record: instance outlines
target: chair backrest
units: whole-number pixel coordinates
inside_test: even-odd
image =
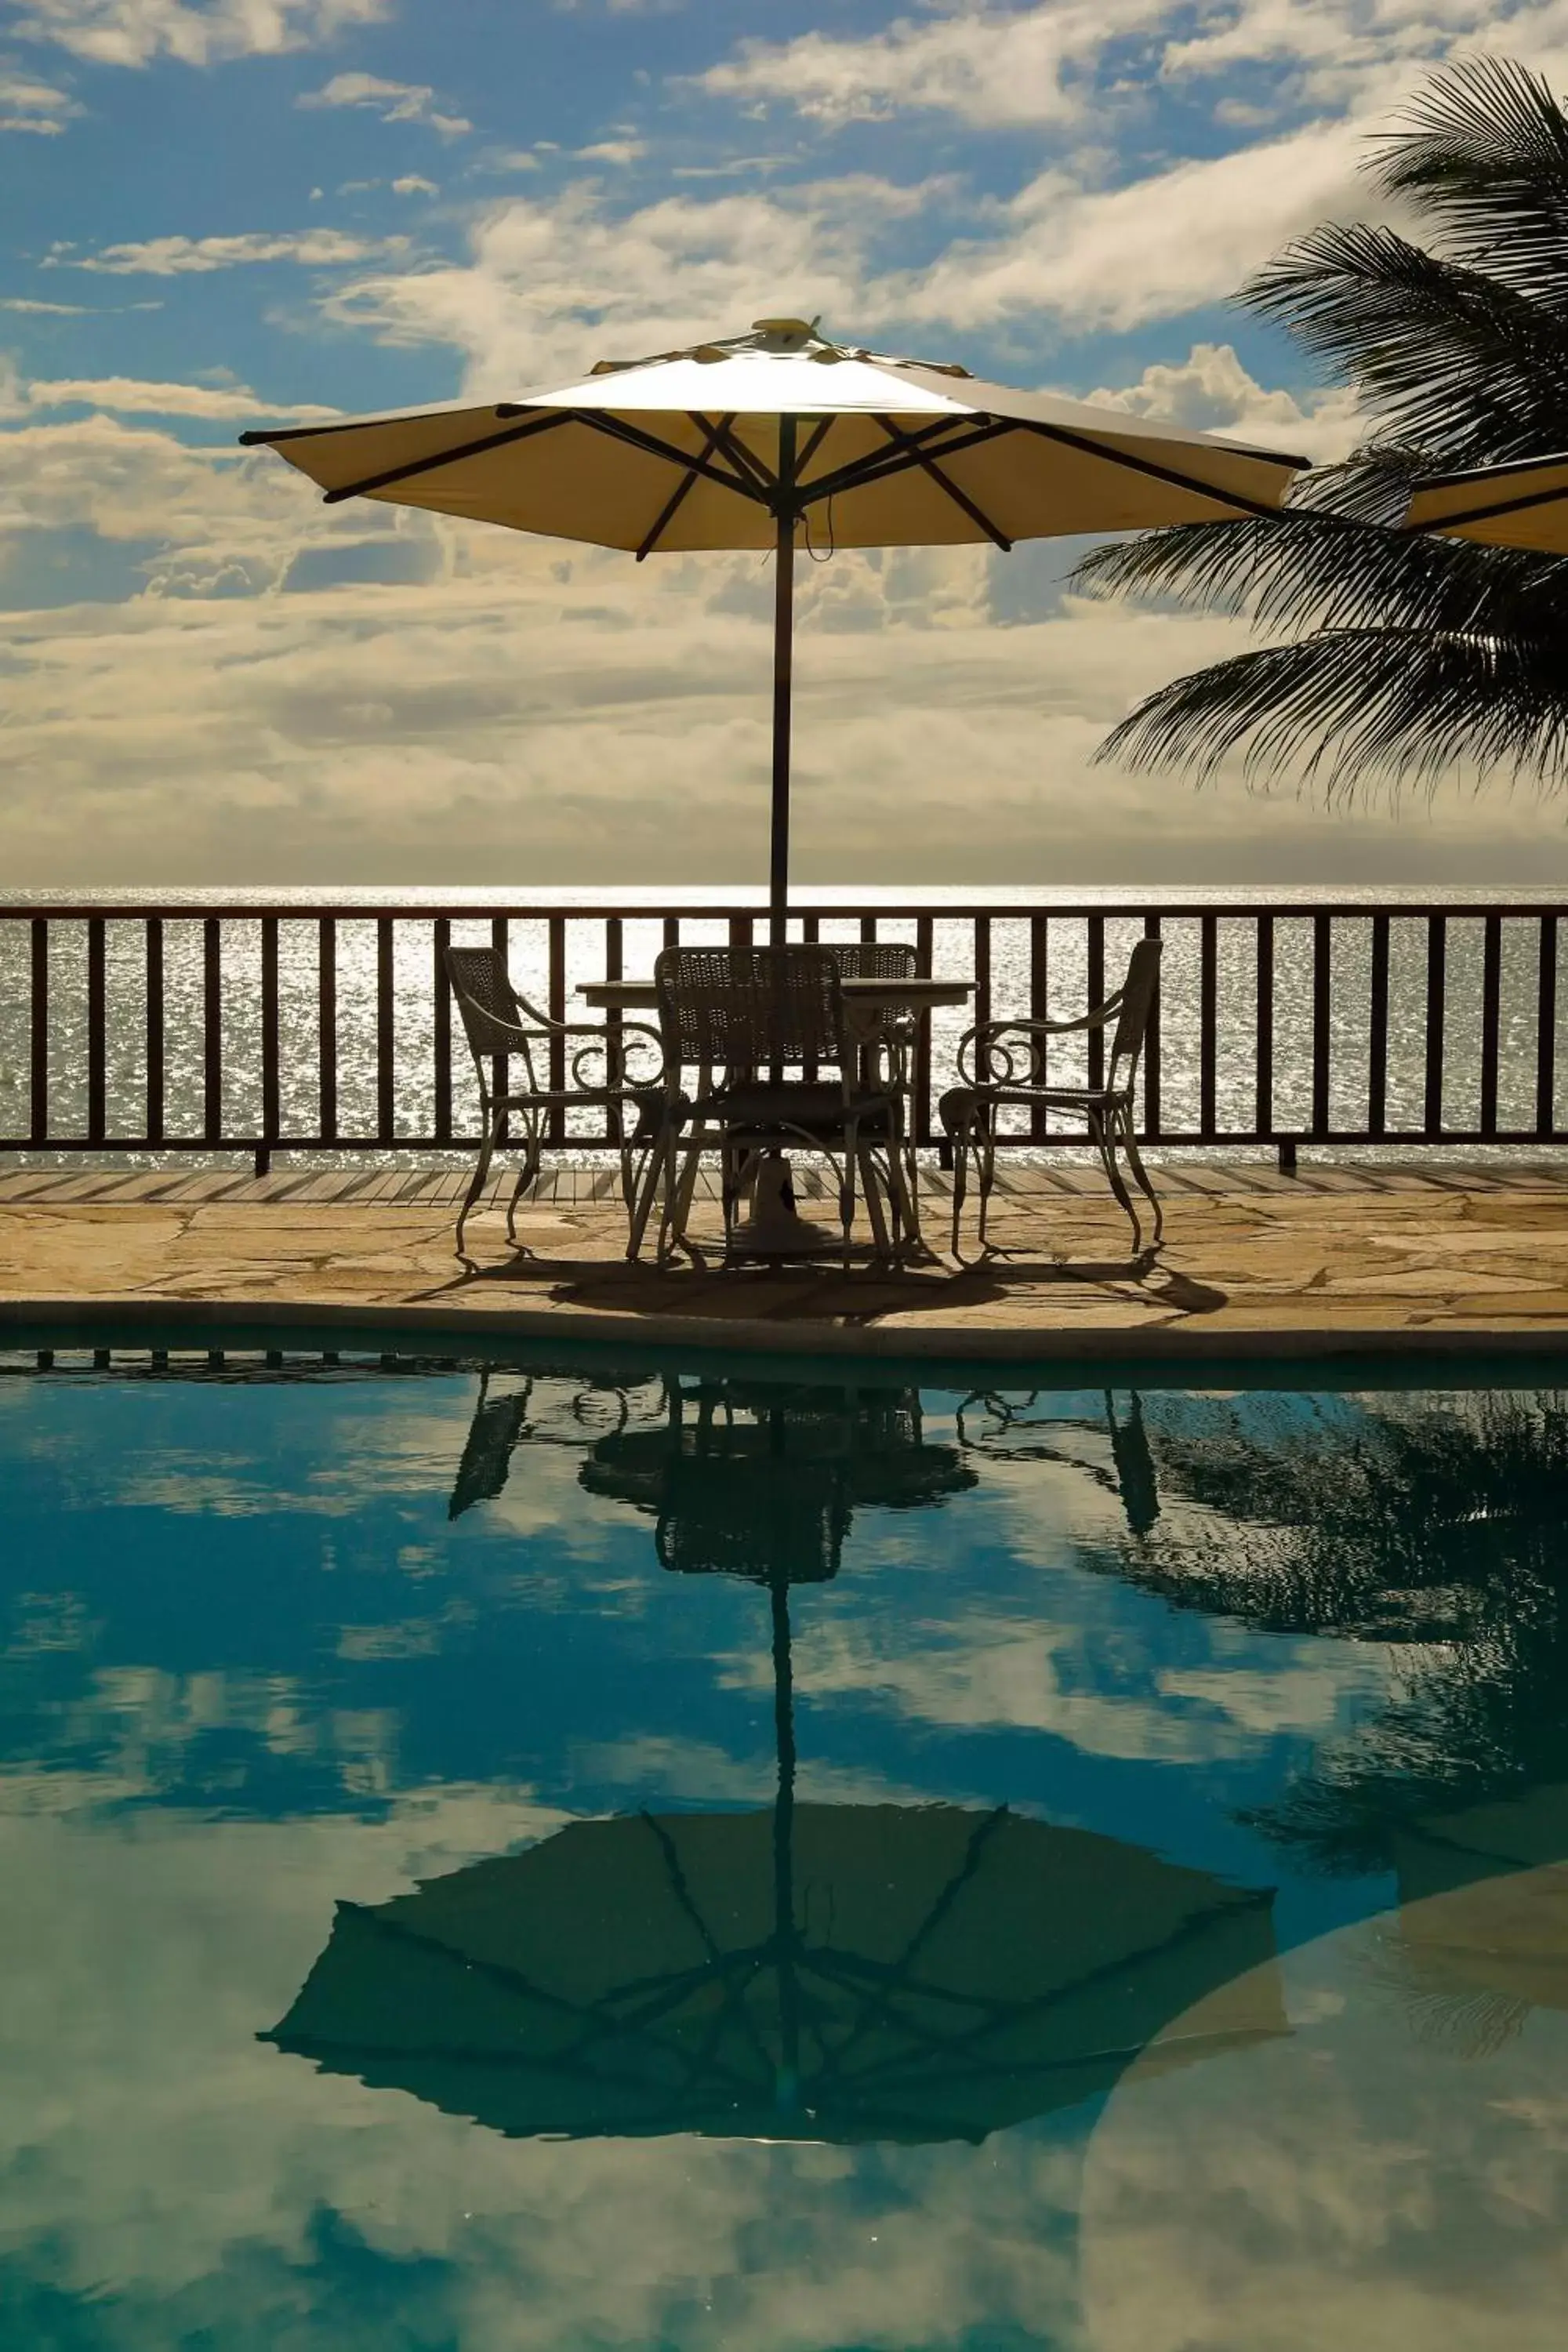
[[[459,1009],[468,1042],[478,1064],[486,1056],[516,1050],[517,1041],[503,1024],[514,1030],[521,1023],[520,1006],[502,956],[491,946],[468,948],[447,945],[444,952],[446,971]]]
[[[1109,1083],[1113,1087],[1131,1087],[1135,1079],[1157,992],[1163,941],[1144,937],[1133,946],[1121,992],[1121,1003],[1110,1051]]]
[[[832,950],[838,962],[841,976],[847,980],[905,980],[919,976],[919,960],[916,946],[903,942],[833,943]]]
[[[845,1065],[841,971],[834,950],[821,946],[726,948],[679,947],[664,950],[656,960],[655,976],[667,1065],[719,1072],[756,1072],[774,1063]]]

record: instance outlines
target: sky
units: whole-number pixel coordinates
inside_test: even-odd
[[[1349,399],[1226,299],[1281,243],[1317,222],[1374,211],[1358,163],[1433,65],[1481,46],[1531,61],[1568,89],[1568,0],[1053,0],[1040,6],[720,0],[0,0],[0,157],[6,230],[0,270],[0,864],[5,894],[44,886],[754,883],[765,870],[770,570],[756,555],[628,559],[377,506],[324,510],[309,483],[236,438],[246,426],[522,391],[776,314],[820,315],[829,333],[1331,457],[1355,438]],[[835,556],[798,588],[796,876],[809,885],[1568,882],[1568,822],[1559,803],[1457,775],[1435,798],[1333,810],[1289,783],[1262,797],[1229,775],[1205,787],[1090,764],[1100,740],[1139,694],[1244,642],[1236,623],[1085,602],[1065,584],[1080,546]]]

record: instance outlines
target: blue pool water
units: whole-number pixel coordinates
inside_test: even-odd
[[[44,2347],[639,2347],[836,2352],[875,2347],[1178,2352],[1429,2343],[1526,2351],[1560,2341],[1568,2134],[1568,1704],[1563,1616],[1568,1406],[1552,1392],[959,1392],[583,1370],[145,1355],[0,1360],[0,2345]]]

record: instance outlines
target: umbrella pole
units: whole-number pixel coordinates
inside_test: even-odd
[[[792,2112],[796,2105],[799,2084],[799,2000],[796,1975],[796,1929],[794,1913],[794,1816],[796,1755],[793,1716],[793,1679],[787,1576],[777,1576],[770,1581],[778,1780],[773,1820],[774,1927],[780,2018],[780,2054],[775,2074],[775,2102],[781,2112]]]
[[[796,516],[794,499],[796,454],[796,418],[787,415],[779,419],[779,455],[776,540],[769,935],[773,946],[785,943],[788,898],[795,537]]]

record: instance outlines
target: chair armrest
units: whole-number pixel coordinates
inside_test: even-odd
[[[1085,1014],[1069,1019],[1003,1018],[973,1026],[959,1042],[956,1057],[961,1076],[972,1087],[991,1084],[1026,1085],[1038,1082],[1043,1059],[1041,1048],[1048,1038],[1103,1030],[1121,1012],[1121,992]]]
[[[661,1031],[645,1023],[624,1022],[613,1030],[608,1025],[580,1023],[552,1024],[542,1034],[544,1040],[579,1038],[583,1041],[571,1055],[569,1064],[573,1083],[582,1087],[599,1086],[647,1091],[662,1087],[673,1094],[678,1088],[679,1073],[668,1070],[665,1043]],[[635,1071],[628,1066],[628,1057],[636,1051],[650,1056]],[[603,1076],[595,1077],[595,1062],[603,1056]]]

